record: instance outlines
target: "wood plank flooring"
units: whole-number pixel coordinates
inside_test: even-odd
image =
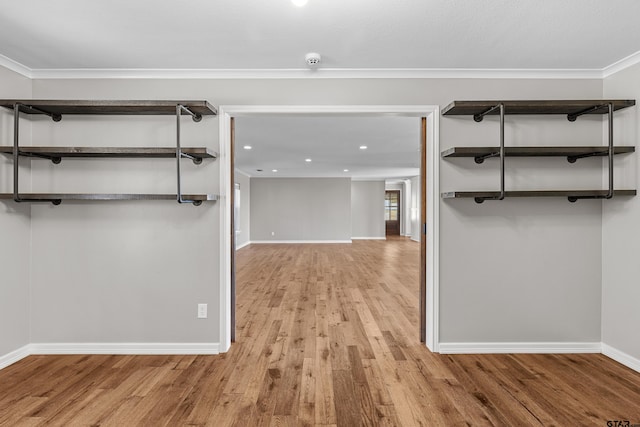
[[[0,371],[0,426],[122,426],[137,425],[160,426],[499,426],[606,426],[608,420],[629,420],[631,424],[640,423],[640,375],[601,355],[435,355],[419,343],[417,291],[419,244],[403,238],[384,241],[356,241],[351,245],[252,245],[237,252],[237,341],[228,353],[215,356],[32,356]]]

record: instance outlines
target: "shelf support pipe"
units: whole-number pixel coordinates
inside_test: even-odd
[[[181,158],[186,157],[192,157],[182,153],[181,146],[181,113],[184,111],[191,115],[194,121],[199,122],[202,117],[190,111],[190,110],[182,105],[178,104],[176,106],[176,154],[177,176],[177,203],[191,203],[195,206],[201,205],[202,201],[196,200],[191,200],[183,199],[181,187]],[[197,115],[200,118],[196,120]]]
[[[495,197],[476,197],[475,199],[476,203],[481,203],[485,200],[504,200],[506,194],[505,189],[505,131],[504,127],[505,121],[505,108],[502,102],[481,114],[480,120],[476,120],[475,115],[473,119],[477,122],[481,121],[483,116],[496,109],[499,108],[500,118],[500,147],[499,151],[500,163],[500,194]]]
[[[604,198],[609,199],[613,198],[614,194],[614,157],[613,128],[613,119],[614,107],[613,103],[608,103],[608,136],[609,140],[608,153],[608,164],[609,186],[608,195]]]
[[[14,134],[13,157],[13,197],[14,201],[18,203],[22,201],[19,196],[19,126],[20,104],[16,103],[14,106]]]
[[[568,197],[568,200],[573,203],[579,199],[612,199],[614,195],[614,156],[615,152],[614,141],[613,117],[614,111],[614,105],[612,101],[607,104],[608,110],[608,148],[607,152],[608,168],[608,190],[606,195],[602,196],[588,196],[584,197],[576,196],[572,196]],[[596,110],[601,108],[604,106],[598,106],[589,110]]]
[[[28,199],[26,200],[20,197],[19,190],[19,160],[20,156],[19,143],[19,121],[20,111],[23,106],[22,104],[16,103],[14,106],[14,134],[13,157],[13,200],[17,203],[28,201],[29,202],[50,202],[57,206],[61,203],[61,199]]]

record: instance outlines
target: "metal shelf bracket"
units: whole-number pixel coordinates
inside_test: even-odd
[[[574,114],[573,120],[571,119],[572,115],[568,115],[568,119],[575,122],[575,118],[590,111],[596,110],[606,106],[608,107],[608,149],[607,153],[608,167],[608,191],[606,195],[602,196],[572,196],[568,197],[569,202],[573,203],[580,199],[611,199],[614,195],[614,154],[613,129],[613,122],[614,104],[610,101],[608,104],[596,106],[590,109]],[[571,162],[571,158],[567,159]]]
[[[191,115],[194,122],[199,122],[202,120],[202,116],[194,113],[186,107],[180,104],[176,104],[176,154],[177,176],[177,203],[190,203],[196,206],[200,206],[203,202],[199,200],[193,200],[183,199],[181,185],[181,158],[189,158],[196,164],[200,164],[203,159],[198,159],[188,154],[182,152],[181,145],[181,116],[183,111]]]
[[[574,122],[579,117],[585,114],[588,114],[602,109],[606,107],[608,104],[599,104],[601,105],[596,105],[575,113],[567,114],[567,118],[570,122]]]
[[[18,203],[26,201],[31,202],[49,202],[55,205],[59,205],[62,201],[59,199],[30,199],[26,200],[21,198],[19,191],[19,160],[20,156],[19,137],[20,112],[23,107],[34,109],[33,107],[27,107],[22,104],[16,103],[14,106],[14,134],[13,157],[13,200]],[[50,113],[38,110],[44,114],[51,115],[54,121],[60,121],[60,117],[56,120]]]
[[[595,152],[587,154],[578,155],[572,156],[568,156],[567,159],[568,162],[573,164],[574,163],[579,159],[591,157],[596,157],[608,152],[609,151],[604,151],[602,152]]]
[[[480,156],[473,157],[476,164],[483,164],[486,159],[496,157],[500,155],[499,151],[497,152],[495,152]]]
[[[502,109],[505,106],[501,103],[491,107],[484,111],[473,115],[473,118],[475,122],[479,122],[483,121],[484,116],[491,113],[492,112],[497,109],[502,105]]]
[[[43,109],[29,105],[23,104],[22,107],[39,113],[45,115],[49,116],[54,122],[58,122],[62,120],[62,115],[60,114],[52,113]]]
[[[503,102],[479,114],[474,115],[474,121],[479,122],[483,120],[483,116],[499,108],[500,120],[500,147],[498,153],[491,153],[490,155],[484,156],[475,159],[476,163],[482,163],[485,158],[500,156],[500,195],[493,197],[478,197],[474,198],[475,202],[479,204],[484,202],[484,200],[503,200],[505,197],[505,148],[504,137],[505,133],[504,129],[505,109]]]

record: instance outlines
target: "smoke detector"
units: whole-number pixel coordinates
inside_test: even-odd
[[[321,61],[321,55],[317,53],[309,53],[305,55],[305,61],[309,67],[313,68],[318,67]]]

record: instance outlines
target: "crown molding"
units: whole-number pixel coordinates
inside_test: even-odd
[[[245,172],[240,169],[236,167],[234,173],[237,173],[242,175],[248,178],[252,178],[252,177],[249,173]]]
[[[606,67],[602,71],[602,79],[606,78],[616,73],[639,63],[640,63],[640,50]]]
[[[314,70],[304,69],[151,69],[37,69],[31,70],[32,79],[602,79],[602,70],[540,69],[339,69],[323,68]]]
[[[24,76],[33,79],[33,70],[27,67],[20,63],[0,54],[0,66],[1,66]]]
[[[352,69],[329,68],[311,69],[115,69],[32,69],[12,59],[0,54],[0,65],[8,69],[31,79],[603,79],[640,62],[640,50],[602,69],[510,69],[408,68]]]

